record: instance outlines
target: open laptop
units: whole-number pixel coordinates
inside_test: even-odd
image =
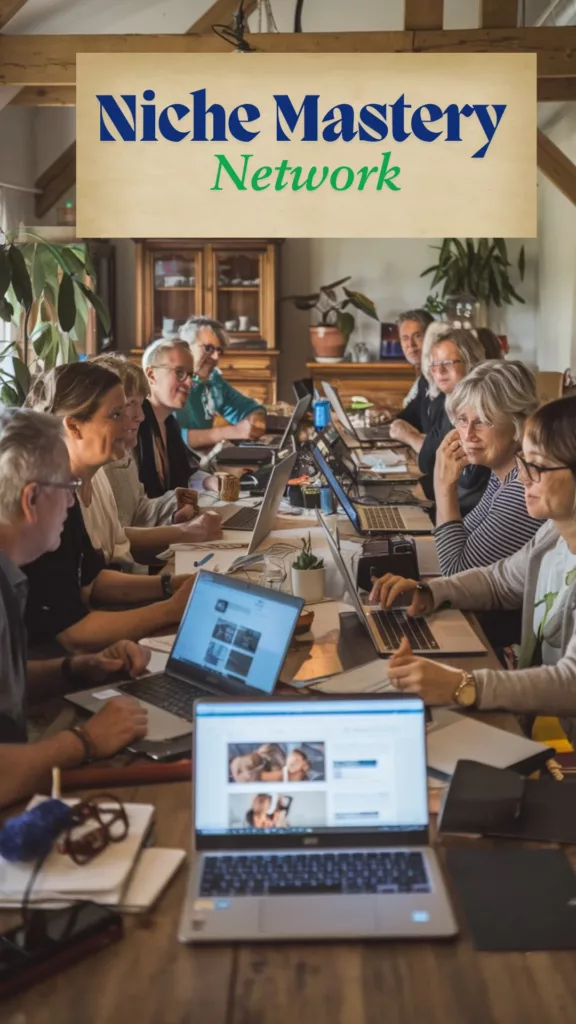
[[[263,437],[257,442],[241,442],[233,446],[224,447],[217,455],[215,461],[218,465],[235,464],[241,464],[268,461],[274,452],[280,451],[290,446],[293,440],[295,444],[297,432],[312,400],[310,394],[300,398],[294,409],[289,421],[281,438],[270,436]]]
[[[389,474],[376,471],[367,467],[362,457],[358,455],[358,449],[351,449],[336,428],[334,424],[330,422],[316,438],[316,443],[325,454],[335,473],[338,477],[345,476],[355,486],[365,486],[372,489],[377,488],[387,489],[391,486],[413,486],[420,478],[420,474],[412,475],[408,469],[404,460],[400,462],[402,472],[396,476],[392,466]],[[417,502],[411,493],[409,503],[414,503],[431,505],[433,502]],[[374,453],[377,460],[384,458],[381,453]],[[364,452],[366,458],[370,453]]]
[[[368,504],[369,498],[361,502],[350,499],[336,475],[329,450],[319,438],[312,448],[313,458],[335,496],[359,535],[370,535],[388,532],[418,534],[430,534],[433,528],[432,522],[426,511],[416,505]]]
[[[322,381],[322,387],[325,395],[329,401],[334,414],[349,434],[361,444],[372,444],[376,442],[390,440],[390,425],[386,424],[372,427],[362,428],[355,427],[343,406],[336,388],[327,382]]]
[[[107,699],[124,694],[136,697],[147,709],[149,714],[147,739],[130,747],[146,750],[151,743],[161,743],[192,733],[193,700],[202,696],[218,695],[271,694],[276,684],[304,602],[298,598],[244,581],[201,570],[198,575],[181,622],[165,671],[113,686],[95,687],[67,695],[68,701],[90,712],[97,712]]]
[[[192,866],[178,937],[182,942],[206,942],[448,937],[457,934],[457,927],[434,851],[429,847],[424,704],[419,698],[405,694],[351,699],[272,698],[265,701],[198,700],[195,705],[193,769],[194,773],[193,840]]]
[[[485,646],[459,610],[448,609],[435,612],[425,617],[413,617],[408,615],[405,609],[407,604],[411,603],[411,595],[402,595],[404,608],[398,607],[385,611],[373,605],[363,605],[354,580],[334,538],[319,511],[317,511],[318,522],[322,528],[335,563],[342,577],[347,592],[358,616],[368,632],[377,653],[382,656],[388,656],[398,650],[403,636],[408,637],[413,653],[431,656],[437,655],[486,653]]]
[[[262,502],[258,508],[240,507],[218,507],[217,510],[224,530],[253,531],[247,554],[253,553],[267,536],[273,528],[276,515],[293,470],[297,455],[294,450],[292,453],[276,463],[270,473]]]

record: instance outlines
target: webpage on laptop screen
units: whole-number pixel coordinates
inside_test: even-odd
[[[232,587],[203,573],[198,580],[171,656],[179,661],[201,666],[209,671],[244,682],[268,693],[272,692],[284,658],[286,641],[299,614],[299,603],[283,595],[267,596],[248,588],[244,590]]]
[[[428,819],[423,705],[418,700],[336,701],[327,706],[292,700],[287,704],[198,704],[196,715],[196,759],[195,763],[196,831],[204,835],[252,832],[410,830],[426,827]]]

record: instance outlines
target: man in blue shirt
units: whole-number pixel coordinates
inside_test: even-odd
[[[194,362],[194,381],[185,407],[175,413],[184,441],[192,448],[208,448],[223,440],[254,440],[265,432],[264,409],[256,402],[228,384],[217,367],[220,356],[224,353],[228,338],[220,322],[203,316],[193,316],[179,329],[179,337],[189,344]],[[212,425],[216,412],[228,422],[219,428]]]

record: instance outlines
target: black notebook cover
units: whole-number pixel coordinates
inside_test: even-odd
[[[576,949],[576,877],[563,851],[525,849],[511,850],[449,849],[447,853],[447,866],[476,949],[486,951],[526,951]]]

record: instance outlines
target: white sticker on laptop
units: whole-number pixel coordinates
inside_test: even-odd
[[[100,700],[106,700],[114,697],[123,695],[121,692],[111,688],[106,689],[97,691],[92,694],[93,698]]]

